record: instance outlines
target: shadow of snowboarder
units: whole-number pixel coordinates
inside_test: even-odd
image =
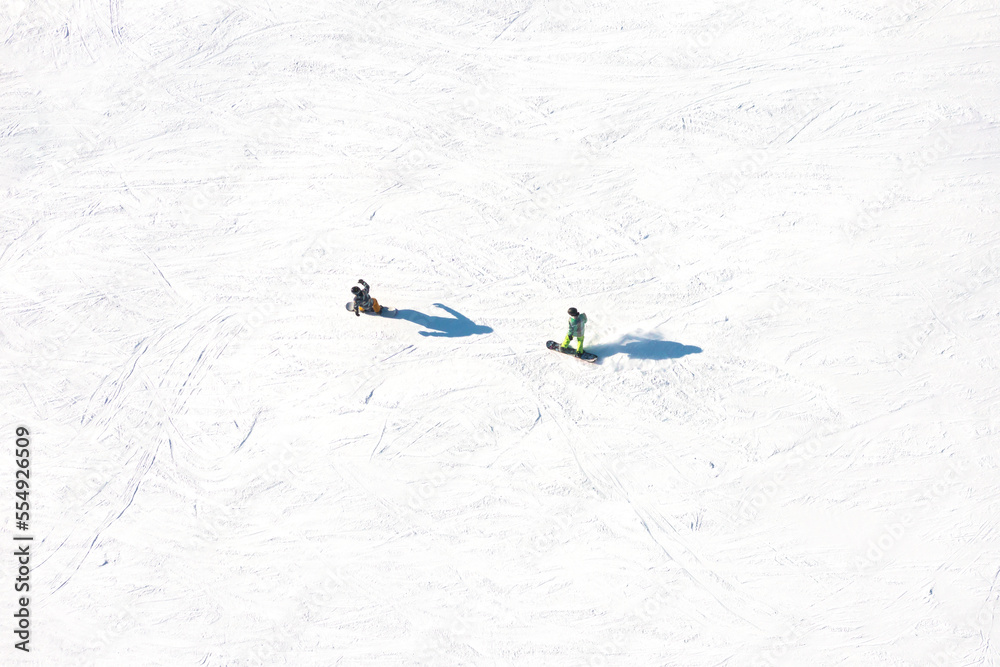
[[[452,337],[461,337],[473,335],[492,333],[493,329],[487,326],[476,324],[466,317],[453,309],[438,303],[432,304],[446,311],[452,317],[445,317],[429,315],[417,311],[406,309],[398,309],[397,318],[413,322],[433,331],[420,331],[419,334],[425,336]]]
[[[623,353],[633,359],[663,360],[680,358],[690,354],[702,353],[702,349],[696,346],[690,346],[671,341],[653,338],[643,337],[632,334],[626,334],[619,341],[588,346],[585,349],[603,358]]]

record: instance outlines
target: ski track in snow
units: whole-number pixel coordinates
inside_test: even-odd
[[[3,664],[324,665],[1000,665],[1000,553],[998,465],[1000,297],[1000,138],[996,120],[1000,10],[987,0],[822,3],[476,2],[137,5],[114,1],[15,3],[0,9],[0,169],[4,205],[0,220],[6,424],[32,429],[32,654],[4,653]],[[588,313],[587,347],[602,356],[593,366],[547,352],[544,341],[562,337],[570,304]],[[356,318],[342,308],[359,276],[398,318]]]

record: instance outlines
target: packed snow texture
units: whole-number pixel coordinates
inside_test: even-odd
[[[1000,665],[1000,453],[1000,130],[1000,10],[994,0],[675,2],[637,0],[265,2],[8,0],[0,5],[0,221],[4,431],[9,453],[19,424],[32,430],[32,653],[12,649],[14,557],[2,559],[4,665],[655,665],[684,667]],[[586,348],[602,357],[594,366],[545,350],[546,339],[563,340],[570,305],[589,315]],[[343,309],[359,277],[398,318],[356,317]],[[4,532],[14,533],[12,482]]]

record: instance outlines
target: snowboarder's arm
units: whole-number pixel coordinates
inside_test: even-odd
[[[363,279],[359,279],[358,283],[361,284],[364,288],[366,292],[370,289],[370,286]]]

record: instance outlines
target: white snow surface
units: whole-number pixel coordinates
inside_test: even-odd
[[[1000,389],[1000,11],[995,0],[674,2],[646,0],[359,0],[354,2],[9,0],[0,3],[0,244],[5,552],[12,552],[15,426],[31,430],[31,654],[13,649],[15,558],[1,558],[3,665],[621,665],[625,666],[1000,665]],[[586,347],[602,357],[594,366],[545,350],[545,339],[563,340],[570,305],[589,314]],[[359,277],[398,318],[355,317],[343,307]]]

